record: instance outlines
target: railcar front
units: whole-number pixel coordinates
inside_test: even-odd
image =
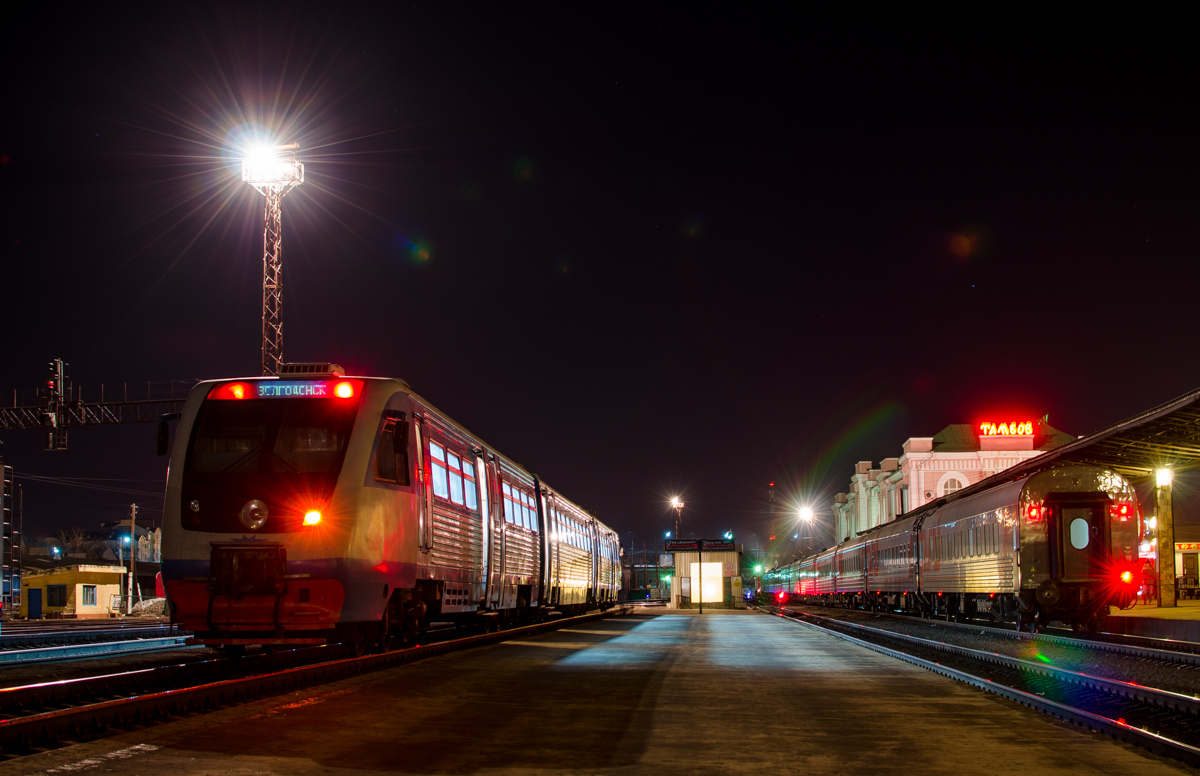
[[[181,415],[169,470],[164,509],[163,574],[173,621],[194,632],[199,643],[237,647],[252,643],[303,644],[345,639],[348,623],[378,623],[390,587],[414,586],[415,563],[401,548],[418,542],[418,526],[405,518],[419,509],[414,488],[388,495],[398,502],[390,509],[363,491],[363,478],[373,474],[370,464],[376,436],[385,425],[394,433],[399,416],[388,418],[383,409],[390,396],[406,390],[401,382],[342,377],[332,373],[317,379],[255,379],[202,382],[191,391]],[[388,475],[407,478],[408,464],[397,474],[397,454]]]

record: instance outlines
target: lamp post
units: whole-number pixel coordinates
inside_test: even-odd
[[[807,541],[806,545],[806,549],[811,549],[812,531],[813,524],[815,517],[814,511],[811,507],[804,505],[799,508],[797,512],[799,520],[804,526],[804,535]],[[796,535],[797,541],[799,538],[799,531]]]
[[[1158,547],[1158,606],[1163,609],[1177,606],[1176,592],[1174,531],[1172,503],[1172,487],[1173,473],[1171,469],[1164,468],[1156,471],[1156,511]]]
[[[676,512],[676,516],[674,536],[680,538],[680,532],[681,512],[685,505],[678,497],[672,497],[671,502],[671,506]]]
[[[282,252],[281,237],[282,227],[281,200],[286,193],[304,181],[304,168],[296,153],[299,143],[280,146],[265,146],[255,149],[242,160],[242,180],[250,184],[266,198],[265,213],[263,268],[262,356],[262,375],[267,376],[277,375],[282,361]]]

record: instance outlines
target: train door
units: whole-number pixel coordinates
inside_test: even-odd
[[[533,486],[537,524],[539,528],[539,553],[541,560],[541,567],[538,579],[539,583],[538,600],[541,605],[549,605],[552,581],[551,572],[551,545],[549,525],[550,519],[550,514],[548,510],[548,493],[535,476]]]
[[[502,581],[504,572],[505,546],[507,538],[505,522],[502,513],[502,501],[498,481],[498,466],[494,456],[490,456],[486,468],[486,487],[490,495],[488,501],[490,508],[491,541],[488,589],[488,604],[493,608],[500,608],[502,597]]]
[[[1195,585],[1198,573],[1198,553],[1182,553],[1182,575],[1186,580],[1190,580],[1187,584]]]
[[[478,491],[478,498],[482,537],[481,545],[481,554],[483,591],[482,600],[486,603],[490,600],[493,535],[490,510],[490,502],[487,470],[483,450],[477,447],[474,451],[474,462],[476,474],[476,487]]]
[[[432,497],[425,425],[422,418],[414,415],[413,425],[416,451],[418,486],[418,531],[420,551],[427,554],[432,550],[433,524]]]
[[[41,619],[42,615],[42,588],[31,588],[28,592],[28,619]]]
[[[1051,551],[1052,576],[1063,578],[1085,580],[1097,575],[1104,555],[1105,517],[1104,505],[1093,501],[1089,503],[1067,502],[1054,505],[1050,511],[1052,516],[1051,536],[1059,552]],[[1053,575],[1055,555],[1061,554],[1060,575]]]

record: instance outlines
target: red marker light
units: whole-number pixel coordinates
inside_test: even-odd
[[[1123,582],[1127,583],[1131,583],[1133,579],[1133,575],[1131,571],[1126,570],[1121,573],[1120,577]]]
[[[334,395],[339,398],[352,398],[354,395],[354,385],[350,382],[342,381],[344,382],[338,382],[334,387]]]
[[[210,392],[208,398],[216,400],[240,400],[248,398],[251,392],[251,388],[249,384],[241,382],[234,382],[216,386]]]

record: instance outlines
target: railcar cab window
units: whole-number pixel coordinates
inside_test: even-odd
[[[317,474],[339,472],[343,461],[346,446],[357,410],[357,403],[304,398],[231,401],[208,401],[202,406],[185,465],[185,472],[200,474]]]
[[[377,448],[375,466],[375,480],[408,486],[409,482],[407,461],[408,422],[389,419],[385,422]]]

